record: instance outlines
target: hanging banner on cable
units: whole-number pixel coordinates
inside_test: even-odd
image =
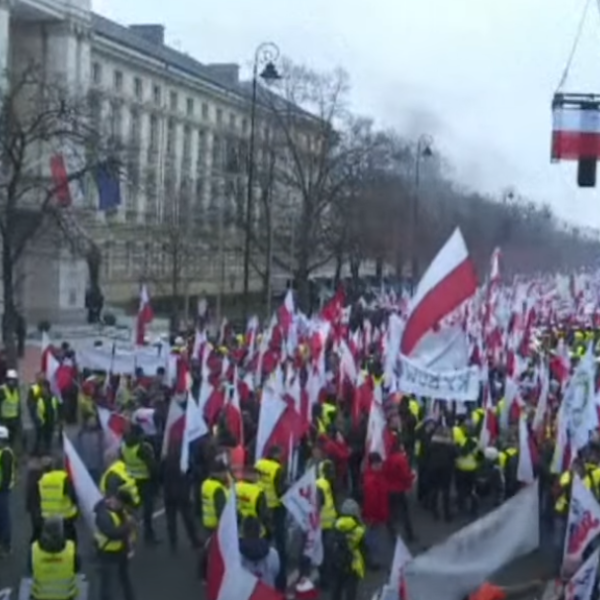
[[[400,373],[398,383],[399,392],[413,394],[443,400],[464,402],[478,400],[480,387],[480,375],[478,366],[472,366],[464,368],[440,372],[428,369],[411,360],[405,356],[400,356]]]

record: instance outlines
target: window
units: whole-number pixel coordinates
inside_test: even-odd
[[[130,135],[132,144],[135,146],[139,145],[141,130],[141,121],[140,114],[138,110],[133,110],[131,114],[130,125]]]
[[[115,91],[120,92],[122,92],[123,86],[123,74],[120,70],[115,70],[114,75],[114,87]]]
[[[110,126],[110,132],[113,137],[119,139],[122,133],[122,108],[119,104],[115,103],[111,105]]]
[[[162,99],[161,89],[159,85],[154,85],[153,90],[153,101],[155,105],[160,106],[161,104],[161,97]]]
[[[221,125],[223,120],[223,113],[222,109],[217,109],[216,114],[216,121],[218,125]]]
[[[203,130],[199,130],[198,135],[198,151],[197,158],[198,172],[202,172],[206,163],[206,155],[207,145],[206,132]]]
[[[156,115],[152,114],[150,117],[149,138],[149,149],[152,151],[158,151],[158,119]]]
[[[235,129],[236,125],[236,115],[232,113],[229,116],[229,124],[230,128]]]
[[[134,80],[134,95],[137,100],[142,100],[143,94],[143,87],[142,80],[138,77],[137,76]]]
[[[186,105],[186,112],[188,117],[192,117],[194,113],[194,99],[192,98],[187,98]]]
[[[220,139],[216,137],[213,138],[212,159],[212,164],[214,169],[220,169],[222,165],[222,144]]]
[[[174,151],[175,147],[175,138],[176,128],[174,119],[169,119],[167,129],[167,133],[166,150],[167,154],[171,155]],[[173,158],[168,156],[167,158]]]
[[[189,164],[191,157],[191,131],[190,127],[186,125],[184,129],[183,142],[183,160],[184,164]]]
[[[94,62],[92,66],[92,79],[94,84],[99,85],[102,83],[102,67],[99,63],[95,62]]]
[[[209,108],[207,103],[202,103],[202,118],[204,119],[208,119],[209,117]]]
[[[173,111],[177,111],[178,107],[178,96],[176,92],[171,92],[170,95],[170,109]]]

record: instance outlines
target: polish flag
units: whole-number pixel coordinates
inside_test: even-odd
[[[66,468],[76,493],[79,507],[87,524],[91,531],[95,531],[95,518],[94,509],[98,503],[102,499],[102,495],[75,449],[67,436],[63,433],[63,450],[66,464]]]
[[[551,156],[553,160],[571,160],[576,161],[582,158],[600,158],[600,115],[597,109],[585,109],[578,107],[558,107],[553,110],[553,124]]]
[[[71,192],[68,172],[65,157],[63,154],[55,154],[50,157],[50,168],[52,180],[55,187],[55,194],[57,201],[57,205],[65,207],[70,206],[73,202],[73,198]]]
[[[136,331],[136,345],[144,345],[145,341],[146,326],[152,321],[154,317],[147,288],[145,284],[141,286],[140,297],[140,304],[137,318]]]
[[[229,494],[229,498],[221,516],[217,532],[211,539],[208,552],[207,584],[206,588],[207,600],[283,600],[283,595],[265,584],[242,566],[239,543],[235,494]]]
[[[465,242],[458,227],[450,238],[439,252],[425,273],[420,282],[415,295],[412,299],[408,317],[401,341],[401,353],[407,356],[413,354],[419,343],[428,333],[435,330],[441,320],[449,315],[466,300],[475,294],[477,287],[477,278],[474,266],[469,256]]]
[[[181,443],[184,435],[185,419],[185,411],[181,404],[173,398],[169,405],[165,427],[165,429],[161,451],[161,457],[165,457],[167,455],[169,448],[172,444]]]
[[[185,418],[180,459],[180,469],[183,474],[187,473],[189,469],[189,452],[191,443],[210,432],[203,417],[202,413],[198,404],[191,394],[187,395]]]
[[[280,394],[267,385],[263,391],[263,396],[261,401],[256,441],[256,460],[263,458],[268,450],[274,446],[278,446],[282,452],[282,462],[287,462],[290,439],[299,440],[304,430],[304,421],[295,409],[292,402],[287,402],[281,398]]]
[[[284,335],[287,336],[293,321],[295,311],[295,307],[292,289],[288,289],[283,303],[278,310],[278,321]]]
[[[99,406],[97,408],[99,422],[103,431],[105,440],[105,445],[108,450],[113,450],[118,448],[127,429],[129,424],[127,418],[120,414],[111,411],[103,407]]]
[[[50,338],[47,331],[42,332],[41,347],[41,372],[46,373],[48,368],[48,357],[53,354],[53,346]]]

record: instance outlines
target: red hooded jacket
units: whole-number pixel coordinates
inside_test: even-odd
[[[368,466],[363,475],[363,500],[362,515],[366,524],[373,525],[386,523],[389,519],[388,486],[383,470],[375,470]]]
[[[414,478],[414,474],[412,473],[408,459],[404,452],[397,451],[390,454],[384,463],[383,472],[388,486],[389,492],[400,493],[406,492],[410,490],[413,484]]]

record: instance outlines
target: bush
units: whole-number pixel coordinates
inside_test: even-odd
[[[38,323],[37,328],[39,333],[47,333],[50,331],[51,327],[51,323],[47,320],[42,320]]]
[[[102,318],[103,324],[107,326],[116,326],[117,322],[117,319],[115,315],[111,313],[105,313]]]

